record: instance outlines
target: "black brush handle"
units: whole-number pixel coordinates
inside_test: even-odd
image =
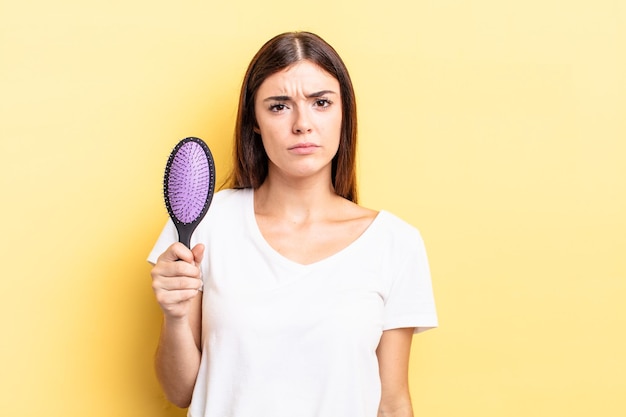
[[[179,237],[179,242],[183,243],[187,248],[191,249],[190,243],[192,234],[193,234],[194,228],[192,227],[188,227],[188,225],[180,224],[178,226],[177,224],[177,229]]]

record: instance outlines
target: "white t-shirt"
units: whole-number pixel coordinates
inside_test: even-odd
[[[272,248],[263,237],[256,223],[252,189],[221,191],[215,195],[210,209],[192,237],[192,246],[199,242],[207,245],[203,261],[202,360],[188,416],[196,417],[376,417],[380,398],[380,382],[376,350],[383,330],[415,326],[417,332],[438,326],[428,264],[422,238],[416,229],[388,212],[382,210],[363,234],[346,248],[329,257],[309,265],[299,264],[284,257]],[[151,263],[178,237],[173,223],[169,221],[149,256]]]

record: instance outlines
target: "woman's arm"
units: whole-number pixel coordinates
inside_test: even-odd
[[[384,331],[377,349],[377,353],[381,383],[381,400],[378,412],[378,417],[413,417],[412,407],[408,382],[408,370],[410,350],[414,328],[401,328]]]
[[[202,294],[199,290],[201,283],[199,266],[204,248],[200,244],[191,251],[179,243],[171,246],[159,259],[152,270],[153,288],[164,315],[163,324],[155,359],[155,365],[157,377],[169,401],[182,408],[189,406],[199,368],[201,355],[201,316]]]

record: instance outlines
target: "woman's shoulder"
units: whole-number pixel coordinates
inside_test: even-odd
[[[398,248],[401,247],[412,248],[423,245],[423,241],[420,232],[417,227],[393,213],[384,209],[377,210],[350,202],[344,208],[343,216],[348,220],[352,220],[353,224],[361,229],[363,232],[373,236],[374,240],[386,245]]]
[[[251,189],[222,189],[214,194],[207,213],[207,217],[218,220],[221,218],[231,216],[244,211],[248,206],[247,202],[250,195]]]
[[[419,229],[415,226],[402,218],[386,210],[381,210],[377,215],[375,223],[379,232],[380,233],[388,236],[388,238],[400,243],[401,244],[414,244],[423,245],[423,240]]]
[[[226,188],[220,190],[214,194],[213,199],[210,205],[236,204],[240,202],[245,200],[250,194],[252,192],[250,188],[235,189],[233,188]]]
[[[381,231],[401,236],[414,237],[420,233],[417,227],[395,214],[384,209],[377,210],[360,205],[350,201],[345,201],[341,215],[349,219],[363,219],[366,223],[369,218],[369,223]]]
[[[343,217],[347,220],[356,219],[368,219],[373,220],[377,217],[378,211],[369,208],[356,203],[352,201],[346,199],[342,197],[338,197],[336,201],[336,205],[332,208],[336,216]]]

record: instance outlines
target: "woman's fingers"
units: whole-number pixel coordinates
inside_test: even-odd
[[[179,243],[174,243],[159,258],[151,271],[152,279],[152,285],[157,301],[166,315],[180,318],[187,314],[189,307],[189,301],[197,295],[202,286],[200,265],[204,250],[204,245],[197,245],[191,250]]]

